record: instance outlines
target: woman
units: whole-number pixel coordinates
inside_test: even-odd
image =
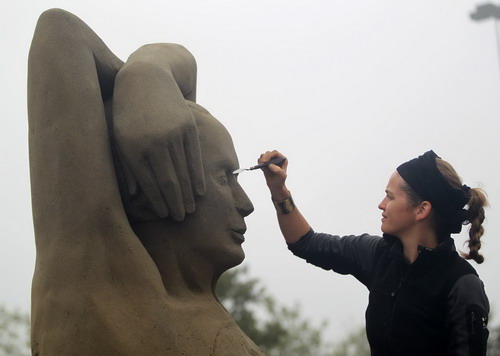
[[[366,329],[372,355],[485,355],[488,334],[487,325],[489,306],[482,283],[473,267],[457,254],[450,234],[460,232],[463,223],[470,223],[469,253],[462,256],[482,264],[484,258],[478,251],[481,246],[480,239],[483,233],[484,207],[487,203],[485,195],[481,190],[464,185],[450,164],[438,157],[432,150],[423,155],[400,165],[390,178],[386,190],[386,196],[378,206],[382,211],[382,237],[366,235],[341,237],[314,232],[296,207],[285,183],[287,162],[281,167],[271,165],[263,169],[267,184],[276,207],[279,225],[290,250],[296,255],[322,268],[344,274],[352,274],[370,290],[369,304],[366,313]],[[280,152],[275,151],[262,154],[258,161],[262,163],[277,157],[284,157]]]
[[[89,27],[75,16],[62,10],[49,10],[42,14],[38,22],[30,51],[28,95],[31,185],[37,256],[32,288],[32,354],[40,355],[262,355],[260,349],[240,330],[213,293],[220,274],[243,261],[244,219],[254,207],[231,173],[239,166],[230,135],[222,125],[195,102],[196,67],[193,56],[181,46],[168,44],[149,45],[140,48],[124,63],[115,56]]]

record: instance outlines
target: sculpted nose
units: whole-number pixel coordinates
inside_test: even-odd
[[[254,211],[254,207],[252,203],[247,195],[243,189],[238,185],[239,186],[235,189],[234,196],[236,204],[236,207],[239,213],[244,217],[248,216],[249,215]]]

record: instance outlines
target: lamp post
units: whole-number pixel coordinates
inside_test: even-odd
[[[500,21],[500,6],[495,4],[487,3],[488,4],[479,5],[474,12],[470,14],[470,18],[475,21],[482,21],[490,18],[494,18],[494,25],[496,37],[498,55],[500,56],[500,24],[499,19]],[[500,61],[499,64],[500,66]]]

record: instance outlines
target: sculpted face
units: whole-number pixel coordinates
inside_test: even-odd
[[[164,277],[173,271],[174,265],[183,270],[197,271],[201,273],[208,270],[220,273],[241,263],[245,257],[242,246],[246,229],[244,218],[253,211],[253,205],[237,181],[237,176],[232,174],[239,166],[231,137],[223,125],[202,107],[190,101],[186,101],[196,121],[202,157],[205,180],[205,194],[196,199],[194,213],[187,214],[184,220],[179,222],[172,219],[159,219],[140,221],[131,225]],[[144,209],[144,205],[139,205],[137,211]]]
[[[242,246],[246,229],[244,218],[253,211],[253,205],[237,181],[237,177],[231,173],[239,167],[238,161],[231,137],[223,125],[214,118],[203,108],[193,103],[188,102],[197,123],[204,166],[206,189],[206,193],[196,201],[196,209],[194,214],[188,215],[182,225],[186,224],[185,238],[189,248],[202,258],[213,262],[225,269],[232,267],[242,262],[244,258]]]

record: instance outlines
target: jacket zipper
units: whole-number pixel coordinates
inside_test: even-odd
[[[390,293],[390,295],[393,299],[394,300],[389,321],[388,329],[388,333],[389,347],[391,347],[392,343],[392,329],[393,319],[398,299],[398,295],[405,282],[406,282],[410,274],[411,266],[410,264],[400,280],[399,284],[394,291]]]
[[[472,310],[471,315],[471,335],[474,336],[475,334],[475,325],[476,319],[475,314]]]

